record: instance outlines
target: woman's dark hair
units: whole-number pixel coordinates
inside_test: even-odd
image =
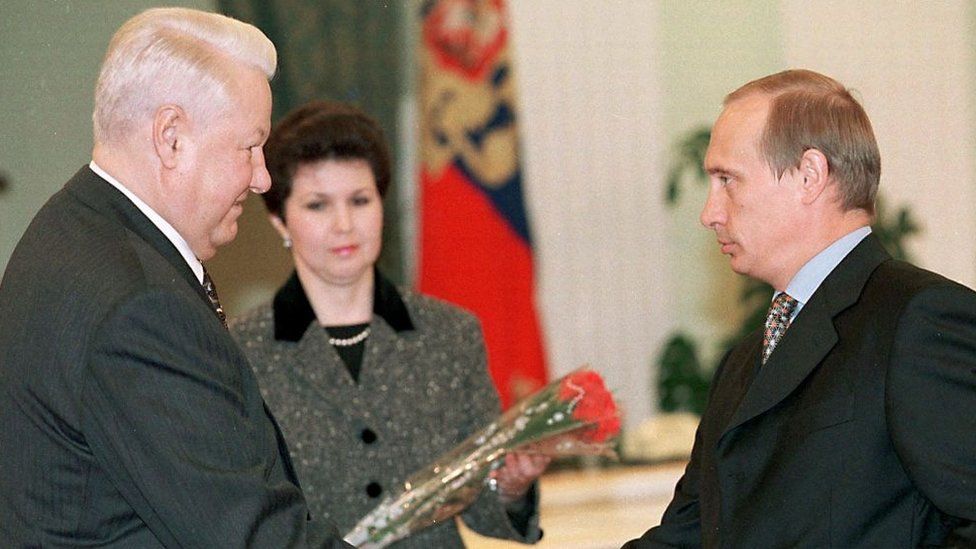
[[[272,182],[270,189],[262,195],[269,213],[283,217],[283,204],[291,193],[294,175],[300,166],[324,160],[365,160],[370,165],[380,197],[385,196],[391,178],[390,153],[381,128],[375,120],[353,105],[331,101],[312,101],[288,113],[272,131],[264,148],[266,163]]]

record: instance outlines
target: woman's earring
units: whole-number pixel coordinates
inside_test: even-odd
[[[284,248],[289,249],[292,247],[292,241],[289,236],[288,238],[287,236],[283,238],[283,244]]]

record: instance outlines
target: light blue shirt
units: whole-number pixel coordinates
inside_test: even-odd
[[[865,238],[872,232],[870,226],[864,226],[853,231],[837,240],[807,262],[790,281],[785,292],[798,301],[798,305],[792,313],[791,322],[809,300],[825,279],[850,252]],[[773,298],[774,298],[782,292],[775,292]]]

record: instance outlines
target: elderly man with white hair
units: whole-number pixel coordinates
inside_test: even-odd
[[[246,359],[227,331],[215,289],[201,262],[235,237],[243,202],[250,192],[263,193],[271,185],[261,149],[270,129],[271,94],[268,82],[276,67],[276,48],[257,28],[220,15],[184,9],[151,9],[129,20],[116,33],[106,55],[96,88],[93,157],[38,213],[15,250],[0,285],[0,534],[3,547],[308,547],[345,546],[331,526],[311,522],[280,431],[263,402]]]

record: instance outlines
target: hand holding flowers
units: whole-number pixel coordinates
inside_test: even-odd
[[[553,456],[614,454],[612,444],[620,429],[619,411],[600,375],[593,370],[580,369],[546,386],[509,409],[496,420],[406,480],[401,490],[387,497],[345,536],[346,541],[359,547],[380,548],[461,512],[475,500],[489,478],[493,479],[504,501],[512,502],[522,496]]]
[[[500,500],[505,504],[510,504],[524,497],[531,486],[545,470],[552,458],[548,455],[514,452],[507,452],[502,465],[490,473],[489,478],[490,485],[498,494]]]

